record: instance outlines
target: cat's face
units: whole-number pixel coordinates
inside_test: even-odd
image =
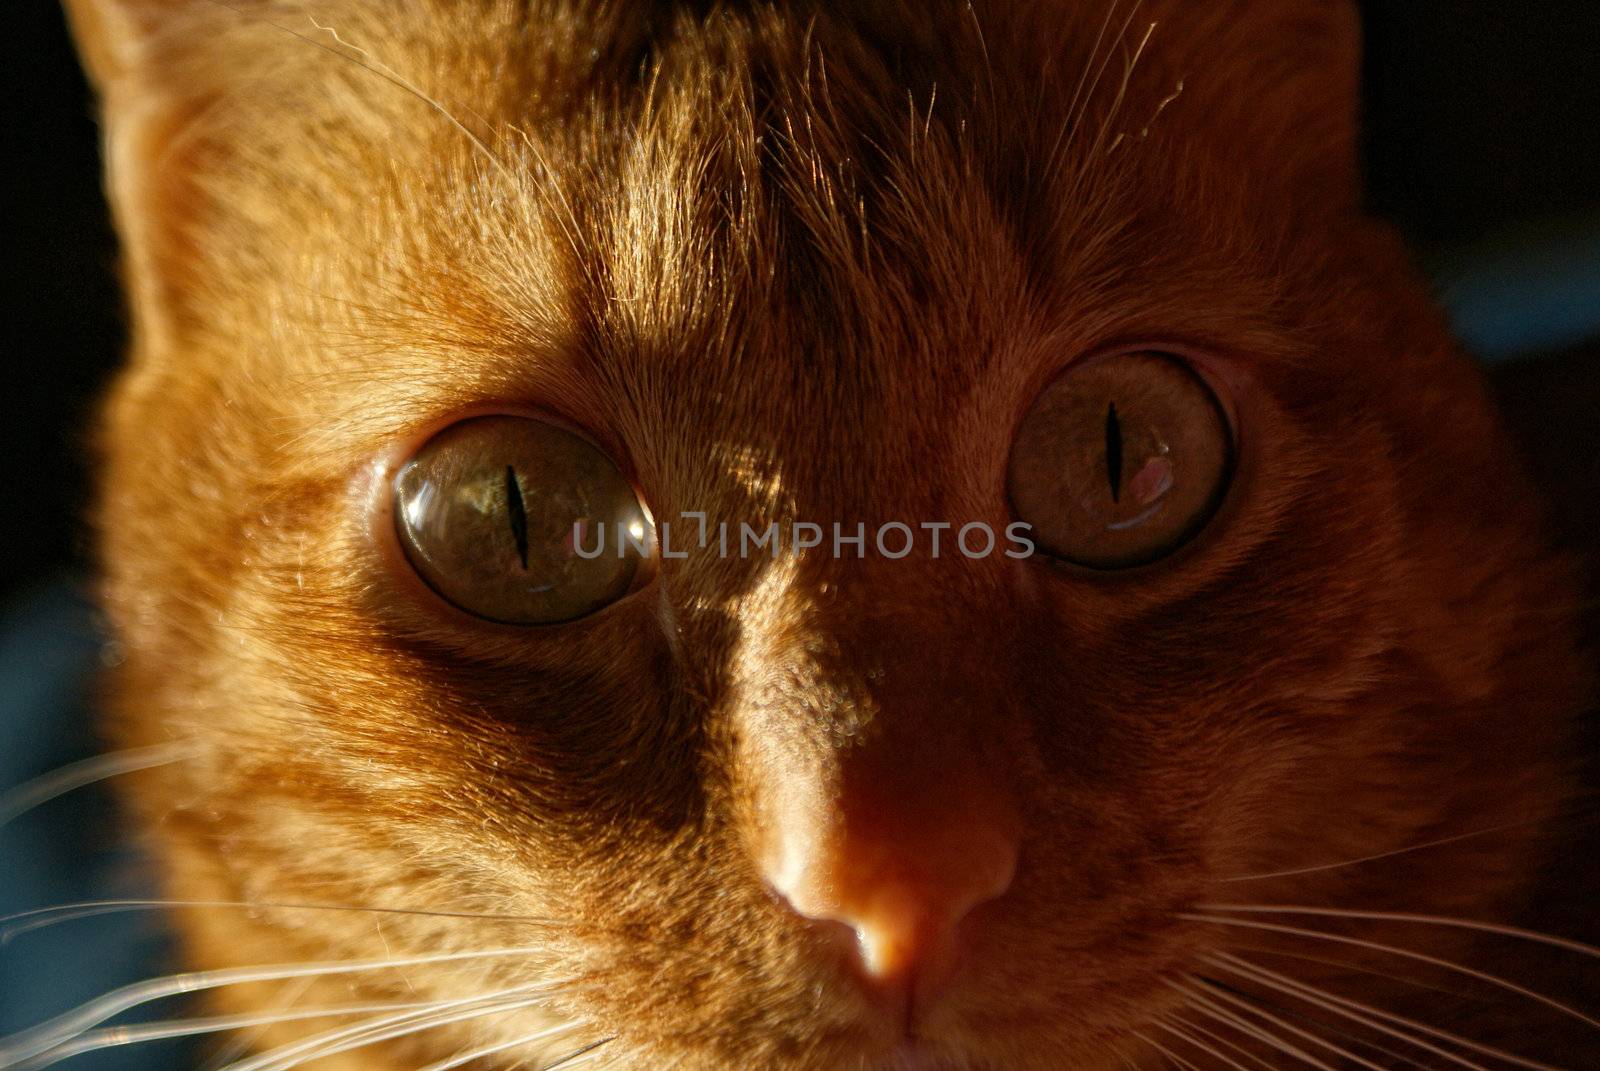
[[[203,964],[527,951],[370,972],[349,983],[365,993],[448,1001],[545,985],[371,1056],[404,1067],[575,1022],[523,1051],[559,1054],[596,1040],[615,1067],[1108,1067],[1156,1058],[1161,1016],[1202,1006],[1219,950],[1285,938],[1213,920],[1206,905],[1254,901],[1495,915],[1534,863],[1529,836],[1485,836],[1378,865],[1325,866],[1547,814],[1562,802],[1557,763],[1576,676],[1521,490],[1470,364],[1456,354],[1391,237],[1357,212],[1352,15],[1319,3],[1160,5],[1133,14],[1101,4],[694,12],[621,4],[601,15],[507,4],[80,2],[75,15],[107,100],[113,187],[131,268],[136,354],[109,410],[103,526],[109,604],[126,649],[116,700],[126,740],[192,740],[194,754],[139,787],[177,896],[438,912],[189,911],[184,932]],[[684,558],[663,556],[529,595],[506,564],[571,466],[671,529]],[[404,466],[430,447],[453,452],[432,477],[439,498],[478,478],[491,528],[431,528]],[[866,525],[868,547],[722,553],[716,526]],[[1107,467],[1116,509],[1144,494],[1159,530],[1138,510],[1089,534],[1057,506],[1078,491],[1082,463]],[[956,528],[1024,521],[1046,536],[1033,557],[951,552]],[[870,534],[892,521],[914,530],[911,554],[880,554]],[[276,999],[260,987],[219,997],[244,1008]],[[516,471],[553,441],[569,461]],[[926,523],[952,523],[935,558]]]

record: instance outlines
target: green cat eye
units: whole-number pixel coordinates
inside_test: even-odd
[[[608,457],[585,438],[553,423],[527,417],[498,415],[462,420],[437,434],[400,468],[393,481],[394,522],[409,565],[437,594],[464,611],[495,622],[524,625],[554,624],[585,617],[631,592],[650,550],[650,522],[631,484]]]
[[[1096,569],[1120,569],[1146,564],[1174,552],[1198,533],[1219,506],[1231,477],[1234,451],[1229,423],[1219,401],[1202,379],[1182,361],[1159,353],[1135,352],[1086,361],[1067,370],[1042,391],[1018,429],[1009,464],[1008,490],[1018,518],[1032,525],[1034,541],[1054,557]]]

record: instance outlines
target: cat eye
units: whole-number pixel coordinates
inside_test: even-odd
[[[1038,396],[1019,428],[1009,462],[1008,489],[1017,517],[1033,526],[1032,538],[1050,555],[1087,567],[1110,570],[1146,564],[1171,553],[1193,538],[1213,515],[1227,489],[1234,459],[1229,422],[1216,396],[1195,372],[1178,359],[1154,352],[1134,352],[1086,361],[1060,375]]]
[[[606,455],[583,437],[551,422],[521,416],[495,415],[462,420],[433,436],[400,468],[393,481],[394,522],[408,563],[438,595],[466,612],[496,622],[525,625],[555,624],[585,617],[631,592],[651,549],[651,524],[630,482]]]

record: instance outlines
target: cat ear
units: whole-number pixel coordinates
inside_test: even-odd
[[[1359,138],[1361,31],[1357,7],[1345,0],[1171,0],[1134,18],[1135,29],[1155,22],[1150,47],[1164,54],[1182,84],[1183,112],[1230,134],[1230,149],[1258,172],[1290,184],[1298,201],[1322,208],[1346,208],[1360,199]]]
[[[193,274],[193,259],[181,232],[195,211],[194,180],[201,153],[181,135],[215,95],[218,75],[206,72],[204,44],[217,38],[222,16],[238,16],[234,5],[202,0],[65,0],[69,20],[83,63],[100,100],[106,192],[118,229],[137,350],[147,348],[139,344],[167,331],[176,317],[185,273]]]
[[[70,27],[86,70],[96,89],[103,93],[139,64],[139,57],[159,25],[163,14],[170,14],[183,4],[178,0],[64,0]]]

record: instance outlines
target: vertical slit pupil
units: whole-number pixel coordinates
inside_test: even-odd
[[[1114,402],[1108,405],[1105,427],[1105,456],[1107,475],[1113,503],[1119,502],[1122,477],[1124,444],[1121,427]]]
[[[511,530],[520,562],[524,570],[528,569],[529,554],[526,512],[518,478],[513,466],[507,465],[505,472],[505,493]]]

